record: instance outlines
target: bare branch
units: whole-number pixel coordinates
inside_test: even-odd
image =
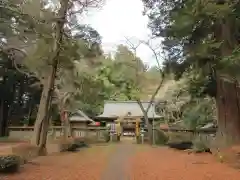
[[[68,12],[68,16],[76,15],[77,14],[81,14],[85,11],[87,11],[87,9],[96,8],[102,7],[100,6],[102,5],[104,1],[102,0],[74,0],[73,2],[73,6],[79,8],[76,10]]]
[[[136,59],[136,52],[138,47],[142,44],[143,44],[149,48],[152,52],[156,61],[161,79],[159,83],[159,84],[154,92],[151,97],[150,100],[149,104],[146,110],[144,111],[148,112],[156,96],[163,84],[165,76],[164,77],[164,73],[161,69],[160,62],[159,63],[159,58],[158,58],[159,56],[154,48],[150,45],[149,41],[147,41],[139,40],[139,43],[136,45],[133,44],[129,39],[130,38],[125,37],[125,38],[127,42],[127,43],[134,52],[134,53]],[[138,85],[138,72],[136,73],[137,83]],[[140,103],[142,102],[140,101],[139,101]],[[137,67],[138,68],[138,64]],[[138,69],[136,70],[138,71]]]
[[[164,56],[163,58],[160,54],[157,53],[155,49],[151,46],[149,42],[141,40],[139,40],[141,44],[143,44],[147,46],[152,52],[154,56],[156,62],[161,76],[163,72],[161,70],[160,61],[159,63],[159,58],[157,57],[161,56],[164,60]]]
[[[127,43],[134,52],[136,56],[137,47],[138,48],[141,44],[141,42],[140,42],[136,45],[133,44],[130,39],[125,36],[123,37],[125,38]]]

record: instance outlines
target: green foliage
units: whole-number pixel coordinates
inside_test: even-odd
[[[215,116],[215,112],[213,108],[214,106],[215,105],[213,100],[208,98],[204,98],[206,99],[198,99],[192,100],[186,105],[184,110],[183,113],[183,119],[182,119],[187,128],[191,129],[195,129],[201,127],[210,122],[211,122],[215,121],[216,117]]]
[[[146,71],[146,68],[141,59],[135,56],[133,52],[132,52],[126,47],[120,44],[115,55],[113,58],[107,56],[102,63],[102,64],[98,70],[98,80],[102,82],[105,86],[105,93],[109,94],[108,99],[115,100],[132,100],[141,99],[141,98],[151,94],[152,91],[146,93],[146,87],[149,83],[149,86],[153,86],[153,83],[159,83],[159,74],[154,73],[154,69],[151,71]]]
[[[194,138],[192,133],[188,133],[176,132],[170,132],[166,134],[169,136],[169,141],[167,142],[171,143],[175,143],[188,142],[193,140],[193,138]]]
[[[97,31],[88,25],[79,23],[76,15],[70,15],[74,8],[68,8],[69,15],[64,27],[63,39],[61,43],[60,52],[58,57],[59,63],[58,69],[55,81],[55,86],[52,101],[52,111],[51,115],[53,120],[59,119],[58,114],[61,109],[72,111],[80,109],[88,114],[93,116],[100,113],[102,110],[104,100],[133,100],[145,98],[151,94],[153,90],[152,86],[159,82],[159,76],[156,74],[157,70],[153,68],[148,71],[145,65],[140,58],[136,57],[134,53],[125,46],[119,44],[116,54],[112,57],[103,55],[101,44],[101,36]],[[6,98],[0,100],[4,102],[7,101],[4,105],[4,112],[9,112],[10,116],[5,115],[4,118],[5,123],[12,115],[20,117],[16,119],[31,119],[28,123],[33,124],[36,117],[38,105],[41,97],[42,88],[50,74],[52,62],[50,62],[55,51],[54,43],[56,39],[55,34],[55,27],[53,26],[59,18],[57,12],[59,6],[59,2],[49,1],[27,1],[9,0],[0,2],[0,9],[2,13],[0,15],[0,74],[3,79],[0,83],[1,91]],[[9,52],[5,52],[6,44],[19,50],[14,52],[13,57],[9,58]],[[147,88],[151,89],[151,92],[144,90]],[[15,125],[20,125],[17,121]]]
[[[15,155],[8,155],[4,156],[0,156],[0,173],[14,173],[18,171],[20,166],[21,160],[20,162],[20,157]]]
[[[198,89],[197,94],[200,95],[206,82],[202,80],[207,76],[212,74],[214,69],[220,74],[226,74],[239,78],[239,73],[238,69],[239,63],[239,35],[240,15],[239,11],[240,7],[240,2],[224,1],[221,3],[218,1],[185,0],[187,1],[164,0],[160,2],[148,0],[143,0],[145,7],[145,14],[148,15],[150,22],[149,24],[152,30],[153,35],[164,38],[163,42],[164,50],[169,55],[169,59],[164,62],[164,68],[166,72],[174,72],[178,80],[183,74],[185,77],[192,78],[191,75],[195,74],[196,78],[192,79],[189,92],[195,94]]]
[[[160,2],[154,1],[143,0],[146,8],[146,13],[149,17],[150,21],[150,26],[154,35],[164,38],[163,45],[165,50],[170,58],[164,62],[165,71],[169,73],[174,73],[177,80],[186,79],[183,91],[185,97],[190,96],[183,101],[181,99],[182,95],[177,92],[177,97],[175,100],[168,102],[167,115],[173,116],[178,112],[179,117],[174,119],[184,121],[185,126],[194,129],[205,124],[214,119],[214,110],[215,105],[210,98],[204,98],[207,94],[214,98],[216,95],[216,83],[213,78],[215,69],[220,73],[226,73],[231,74],[235,71],[235,77],[237,76],[237,72],[233,66],[237,67],[237,61],[233,60],[238,56],[237,49],[239,44],[236,41],[238,32],[233,29],[239,25],[239,14],[235,11],[240,8],[239,3],[226,2],[222,4],[218,4],[214,1],[187,0],[183,1],[164,0]]]
[[[59,153],[60,152],[64,152],[68,151],[73,152],[77,151],[81,148],[89,147],[88,146],[86,140],[83,138],[66,138],[68,139],[61,137],[58,138],[60,139],[54,140],[54,144],[57,144],[58,148]]]
[[[89,111],[94,114],[99,112],[99,105],[101,105],[103,101],[102,97],[94,100],[93,96],[98,97],[97,93],[102,90],[95,86],[101,87],[100,83],[95,81],[94,77],[96,76],[93,63],[99,59],[98,57],[102,54],[101,45],[101,37],[98,32],[89,26],[80,24],[76,20],[73,26],[72,23],[75,17],[69,16],[69,20],[64,30],[63,41],[61,44],[61,50],[59,56],[59,65],[55,86],[57,91],[53,99],[53,102],[69,110],[75,110],[80,103],[84,105],[83,109]],[[5,1],[0,3],[0,8],[5,11],[8,16],[1,18],[0,24],[4,23],[11,27],[11,30],[18,33],[7,34],[0,32],[10,44],[14,39],[14,47],[19,48],[24,44],[24,50],[26,53],[26,57],[20,59],[20,69],[24,70],[24,74],[30,74],[36,78],[38,82],[30,82],[28,86],[33,84],[41,94],[41,86],[45,84],[45,80],[49,75],[50,65],[53,63],[48,61],[52,56],[53,48],[54,48],[53,44],[55,37],[55,30],[52,25],[57,17],[56,9],[54,8],[55,2],[45,2],[48,3],[52,3],[53,6],[46,6],[37,1],[28,1],[24,2],[12,1]],[[85,75],[86,71],[83,72],[80,66],[94,72],[93,73]],[[14,17],[17,21],[14,27],[12,26],[14,22],[10,19]],[[18,71],[13,67],[14,74]],[[87,99],[81,97],[89,95]],[[94,91],[89,93],[89,89],[91,90],[95,89]],[[21,36],[24,36],[24,41],[22,41]],[[23,95],[27,92],[23,90]],[[12,65],[14,63],[10,62],[8,63]],[[72,11],[71,7],[68,11]],[[87,100],[91,98],[91,102]],[[39,103],[39,100],[34,103]],[[64,102],[63,105],[59,102]],[[83,82],[84,84],[84,91],[83,88]]]
[[[108,142],[110,141],[110,132],[107,130],[103,133],[104,139],[107,143]]]
[[[193,141],[193,151],[199,153],[204,152],[208,152],[210,150],[209,143],[205,140],[203,140],[199,135],[197,138],[196,136],[194,140]]]
[[[240,56],[240,50],[239,46],[235,48],[231,54],[231,55],[223,57],[220,62],[221,68],[223,73],[228,74],[239,79],[239,72],[238,70],[240,66],[240,60],[239,62]],[[229,69],[231,69],[230,73],[229,70]]]
[[[186,76],[191,78],[187,79],[184,75],[179,81],[169,80],[165,84],[163,88],[166,88],[165,92],[161,92],[162,94],[161,100],[166,100],[166,103],[158,105],[159,113],[161,113],[164,117],[165,122],[170,123],[168,124],[173,124],[174,127],[179,128],[195,129],[201,127],[210,122],[216,121],[216,107],[215,102],[212,98],[203,96],[202,93],[204,89],[199,88],[200,85],[196,84],[198,83],[200,84],[206,80],[200,77],[203,76],[199,76],[193,75],[195,76]]]

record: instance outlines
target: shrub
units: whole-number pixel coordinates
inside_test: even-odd
[[[73,142],[70,149],[73,148],[78,149],[79,148],[88,147],[88,145],[86,141],[85,142],[84,138],[74,138]]]
[[[76,146],[74,144],[73,140],[65,140],[67,141],[62,141],[62,143],[60,145],[60,152],[71,151],[76,151]]]
[[[174,143],[178,143],[192,141],[193,139],[193,135],[192,133],[182,132],[167,132],[167,134],[169,137],[169,142]]]
[[[60,140],[59,144],[59,148],[60,152],[71,151],[75,151],[77,148],[75,144],[74,145],[74,140],[73,138],[69,138],[65,139],[64,138]]]
[[[171,148],[173,148],[179,150],[187,150],[192,149],[193,143],[190,141],[184,141],[180,142],[170,142],[166,144]]]
[[[109,142],[110,140],[110,135],[109,131],[104,131],[103,135],[104,137],[105,142]]]
[[[167,143],[169,138],[163,131],[159,130],[155,130],[154,132],[155,144],[159,145],[163,145]]]
[[[14,173],[18,171],[21,163],[21,159],[20,156],[14,155],[2,155],[4,156],[0,156],[0,173]]]
[[[31,145],[32,144],[25,143],[21,143],[23,144],[20,144],[16,146],[12,147],[12,153],[16,155],[20,156],[20,157],[23,161],[27,161],[34,158],[38,156],[39,151],[39,147]]]
[[[49,153],[62,152],[67,151],[69,147],[70,147],[73,142],[73,138],[69,138],[65,139],[64,137],[58,137],[57,139],[51,140],[52,141],[48,143],[47,146],[47,152]]]
[[[86,141],[87,141],[86,139],[81,137],[73,138],[67,138],[67,139],[63,137],[59,137],[59,138],[54,140],[54,141],[49,145],[52,146],[47,149],[51,149],[49,148],[54,149],[53,152],[61,152],[72,151],[70,152],[76,151],[80,148],[84,147],[88,147]]]
[[[209,143],[205,140],[203,139],[199,136],[197,137],[193,140],[193,151],[197,153],[207,152],[211,152],[210,150]]]
[[[106,142],[105,138],[99,139],[101,138],[98,138],[95,136],[91,137],[85,137],[83,138],[85,143],[88,144],[94,144],[105,143]]]

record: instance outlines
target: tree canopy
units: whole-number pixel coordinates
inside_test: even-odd
[[[239,74],[237,70],[239,67],[239,18],[239,11],[240,5],[238,1],[213,1],[209,0],[205,1],[198,0],[174,1],[165,0],[161,1],[143,0],[145,7],[145,12],[148,16],[150,21],[149,26],[151,28],[153,35],[164,38],[163,42],[164,50],[168,56],[168,60],[164,62],[166,71],[170,71],[175,73],[177,80],[185,73],[189,73],[190,84],[197,86],[195,89],[201,89],[199,85],[203,85],[211,80],[207,75],[211,76],[216,71],[221,74],[230,75],[238,78]]]
[[[61,45],[61,50],[59,56],[59,64],[56,76],[54,92],[52,99],[53,109],[52,118],[55,119],[62,108],[69,111],[74,111],[79,108],[91,116],[101,113],[104,100],[132,100],[138,98],[143,98],[147,99],[153,90],[153,82],[157,82],[159,78],[154,71],[154,66],[151,70],[145,65],[141,59],[134,54],[127,46],[121,45],[118,46],[116,52],[113,56],[104,56],[101,45],[101,36],[95,29],[88,25],[79,23],[77,17],[74,12],[70,7]],[[9,107],[3,111],[7,112],[1,119],[4,121],[11,118],[15,125],[20,123],[29,124],[33,124],[35,120],[41,96],[42,91],[50,74],[51,68],[51,63],[49,59],[53,53],[52,48],[54,39],[55,29],[51,27],[57,15],[58,8],[55,2],[49,6],[49,2],[41,1],[15,1],[9,0],[0,3],[1,15],[0,29],[1,41],[1,87],[1,91],[4,95],[1,101],[8,104],[7,106],[3,105],[0,107]],[[16,120],[12,117],[14,112]],[[145,85],[149,83],[149,88]]]

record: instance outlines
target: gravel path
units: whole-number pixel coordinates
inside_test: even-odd
[[[111,159],[109,160],[107,168],[105,171],[101,180],[130,180],[127,167],[128,167],[129,158],[134,154],[136,148],[133,144],[127,143],[122,143],[117,145],[116,144],[116,149],[112,155]]]

